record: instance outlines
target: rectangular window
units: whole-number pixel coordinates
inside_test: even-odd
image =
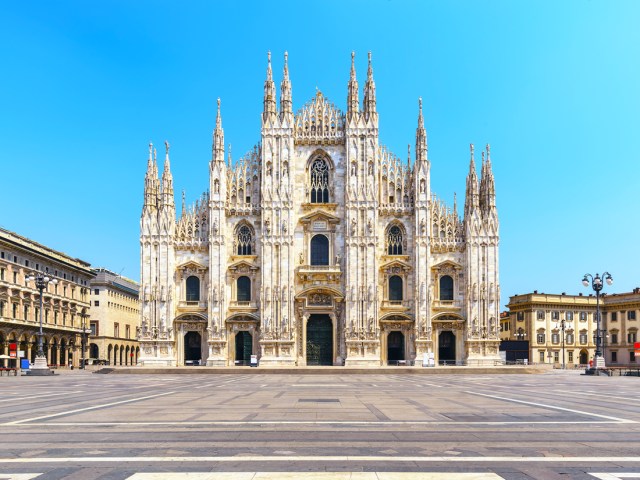
[[[119,337],[120,336],[119,329],[119,323],[114,323],[114,335],[115,337]]]
[[[13,283],[17,284],[17,272],[13,272]]]
[[[539,352],[539,361],[540,363],[544,363],[545,360],[544,355],[545,352],[541,350]]]
[[[637,334],[636,332],[629,332],[627,337],[627,341],[628,343],[632,343],[636,342]]]
[[[574,338],[574,334],[572,333],[570,333],[566,335],[566,343],[569,344],[573,344],[575,340]]]
[[[617,333],[613,333],[615,334],[611,334],[611,343],[613,344],[617,344],[618,342],[618,337]]]
[[[16,319],[17,317],[17,313],[18,305],[17,303],[13,303],[13,318]]]
[[[559,363],[559,353],[558,351],[554,351],[553,357],[554,359],[554,363]]]
[[[58,321],[58,312],[56,311],[54,311],[54,324],[57,325]]]
[[[567,352],[568,356],[568,361],[569,363],[573,363],[574,359],[573,354],[575,352],[571,351],[569,351]]]
[[[566,321],[567,320],[572,321],[573,319],[573,312],[569,311],[568,310],[565,314]]]
[[[617,353],[616,351],[612,351],[611,354],[611,359],[612,363],[617,363]]]
[[[553,333],[552,336],[552,343],[556,344],[560,343],[560,335],[557,333]]]
[[[587,319],[587,313],[585,312],[580,312],[580,313],[579,317],[580,321],[586,321]]]
[[[611,321],[613,322],[617,321],[617,312],[611,312]]]
[[[94,306],[99,306],[99,301],[97,300],[95,301],[94,302]]]
[[[635,353],[633,350],[629,352],[630,362],[635,362],[636,360]]]
[[[0,270],[0,280],[4,281],[5,271],[5,269],[3,268],[1,269]]]
[[[537,334],[537,343],[540,344],[544,344],[545,342],[545,334],[541,333]]]
[[[14,256],[13,259],[14,263],[17,263],[18,261],[17,256]]]
[[[130,325],[126,325],[125,328],[125,334],[127,339],[131,338],[130,337]]]
[[[97,289],[94,289],[94,293],[95,295],[99,295],[99,291],[100,293],[99,289],[95,288]]]
[[[552,311],[551,314],[551,319],[554,320],[559,320],[559,312],[557,311]]]
[[[587,344],[587,339],[588,337],[586,333],[580,333],[579,340],[580,338],[580,344],[584,344],[583,345]]]
[[[29,260],[25,260],[25,266],[28,267],[29,267]]]
[[[91,331],[90,335],[93,336],[97,336],[98,334],[98,322],[91,321],[90,324],[90,331]]]
[[[24,320],[28,320],[28,315],[29,307],[26,305],[24,305],[23,313],[24,315]]]
[[[4,301],[0,301],[0,317],[4,316],[4,307],[5,305]]]
[[[542,310],[538,310],[537,313],[537,319],[540,320],[544,320],[545,318],[545,312]]]
[[[63,325],[66,325],[67,319],[67,314],[65,313],[63,313]]]
[[[524,312],[517,312],[517,320],[519,321],[523,321],[524,319]]]
[[[628,311],[627,314],[627,319],[630,320],[636,320],[636,311],[634,310],[632,311]]]

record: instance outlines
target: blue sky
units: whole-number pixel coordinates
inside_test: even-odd
[[[352,49],[361,86],[365,83],[367,51],[372,51],[380,118],[380,141],[402,158],[415,139],[418,96],[423,98],[434,192],[451,205],[455,191],[462,206],[470,145],[491,144],[501,228],[501,280],[503,305],[510,295],[532,291],[588,293],[579,283],[585,272],[611,271],[616,282],[609,292],[628,291],[640,285],[638,243],[640,238],[638,141],[640,130],[640,1],[457,1],[197,2],[130,1],[91,2],[5,1],[0,4],[0,208],[0,226],[97,265],[139,280],[139,225],[148,143],[154,141],[162,157],[164,140],[169,140],[177,203],[183,188],[190,204],[207,188],[216,97],[221,97],[225,138],[236,159],[258,142],[267,50],[272,50],[276,85],[280,83],[284,50],[288,51],[295,110],[312,97],[317,87],[344,111]]]

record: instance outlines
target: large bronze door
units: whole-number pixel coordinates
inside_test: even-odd
[[[333,331],[332,322],[328,314],[312,314],[307,321],[307,365],[333,365]]]
[[[201,351],[201,337],[200,333],[194,331],[190,331],[185,335],[184,340],[184,352],[185,364],[190,365],[194,364],[199,365],[201,361],[202,356]]]
[[[405,360],[404,337],[403,333],[399,331],[390,332],[387,338],[388,352],[387,350],[388,357],[388,361],[395,364],[395,362]]]

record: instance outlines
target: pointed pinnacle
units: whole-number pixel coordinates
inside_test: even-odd
[[[220,108],[221,102],[219,97],[218,96],[217,102],[217,106],[216,125],[216,129],[222,128],[221,127],[221,112]]]
[[[370,51],[368,53],[368,78],[371,79],[373,75],[372,66],[372,55]]]
[[[271,53],[272,52],[268,51],[268,59],[267,76],[267,80],[270,81],[272,80],[272,76],[271,57]]]

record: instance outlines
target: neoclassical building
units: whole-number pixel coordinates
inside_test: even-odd
[[[141,221],[141,286],[140,365],[179,365],[195,363],[217,366],[245,365],[254,354],[262,365],[382,365],[434,359],[435,364],[492,364],[499,359],[499,227],[489,146],[482,153],[481,177],[477,176],[472,145],[463,217],[431,193],[427,140],[420,100],[413,158],[403,162],[380,143],[374,79],[370,53],[362,105],[353,55],[344,114],[319,91],[294,114],[286,52],[278,106],[269,55],[264,92],[260,142],[240,160],[225,159],[225,146],[219,99],[213,139],[208,191],[190,209],[184,205],[177,219],[167,143],[163,174],[159,177],[155,151],[150,144]]]

